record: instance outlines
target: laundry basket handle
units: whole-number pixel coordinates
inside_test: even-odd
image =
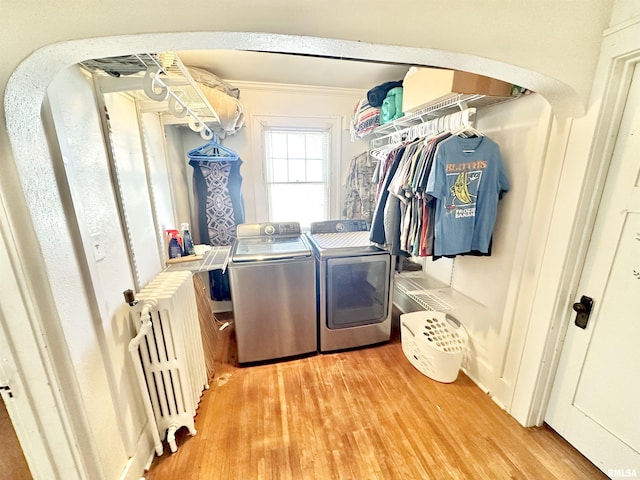
[[[454,317],[449,315],[450,314],[445,314],[445,318],[446,320],[449,324],[457,329],[461,328],[462,326],[461,322]]]

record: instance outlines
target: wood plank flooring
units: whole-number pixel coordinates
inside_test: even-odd
[[[391,343],[376,347],[310,357],[263,365],[238,368],[235,361],[234,341],[231,328],[224,331],[229,338],[218,345],[220,362],[210,390],[203,395],[196,418],[197,435],[191,438],[184,428],[178,432],[178,452],[172,455],[165,444],[165,455],[156,458],[145,478],[149,480],[189,479],[271,479],[275,480],[298,479],[549,479],[576,480],[607,478],[601,472],[548,427],[524,429],[463,374],[453,384],[441,384],[422,375],[404,358],[396,327]]]
[[[2,433],[2,446],[0,449],[0,478],[15,480],[31,480],[32,477],[21,447],[5,405],[4,400],[0,397],[0,430]]]

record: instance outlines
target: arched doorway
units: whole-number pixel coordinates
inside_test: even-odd
[[[46,88],[59,70],[85,59],[147,51],[207,48],[246,49],[332,56],[346,56],[357,59],[400,62],[410,64],[447,66],[454,63],[458,69],[474,70],[473,65],[484,62],[495,78],[508,78],[534,90],[547,94],[549,99],[555,99],[557,110],[570,110],[578,104],[575,93],[568,87],[554,80],[502,63],[475,58],[462,54],[450,54],[422,49],[358,43],[323,39],[247,33],[186,33],[180,34],[145,35],[96,39],[63,43],[49,46],[37,51],[16,70],[8,85],[6,99],[8,128],[20,181],[44,258],[28,260],[33,264],[46,267],[48,277],[42,279],[50,284],[62,273],[75,279],[65,286],[70,290],[81,290],[83,273],[81,264],[65,265],[65,271],[55,270],[55,259],[61,242],[68,242],[68,250],[73,250],[72,239],[62,238],[65,231],[74,229],[74,225],[68,225],[64,210],[64,199],[50,185],[55,185],[57,173],[53,167],[44,124],[41,118],[41,108]],[[76,304],[62,293],[53,291],[51,295],[59,319],[73,314]],[[75,376],[75,366],[62,356],[54,359],[56,369],[66,371],[66,378],[72,380]],[[87,425],[80,418],[69,422],[76,431],[75,435],[88,435]],[[46,324],[43,329],[48,336],[55,337],[63,345],[67,341],[55,327]],[[78,395],[71,383],[64,388],[68,396],[65,402]],[[79,452],[87,463],[91,452]],[[52,232],[52,228],[61,230]]]

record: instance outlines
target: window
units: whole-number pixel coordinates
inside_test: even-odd
[[[297,221],[304,227],[308,227],[311,222],[325,220],[329,218],[329,176],[331,128],[319,128],[271,127],[263,125],[264,171],[269,217],[269,221]]]

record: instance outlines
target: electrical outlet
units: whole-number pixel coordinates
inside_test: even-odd
[[[95,233],[90,235],[92,242],[93,251],[94,259],[97,262],[103,260],[106,256],[100,233]]]

